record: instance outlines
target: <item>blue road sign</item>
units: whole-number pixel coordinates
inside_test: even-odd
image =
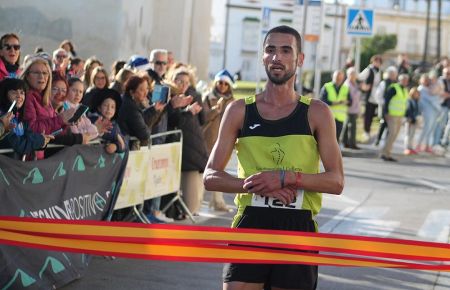
[[[346,29],[348,35],[359,36],[371,36],[373,33],[373,28],[374,14],[373,10],[359,9],[350,8],[347,10]]]

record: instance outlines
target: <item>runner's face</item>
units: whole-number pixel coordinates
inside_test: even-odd
[[[281,33],[272,33],[268,36],[264,46],[264,51],[263,60],[266,72],[268,77],[271,82],[277,85],[282,85],[292,78],[295,74],[297,66],[301,66],[303,63],[304,55],[297,52],[297,47],[295,38],[293,35]]]

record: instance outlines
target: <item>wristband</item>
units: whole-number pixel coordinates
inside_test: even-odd
[[[281,170],[280,172],[280,176],[281,188],[284,188],[285,176],[285,172],[286,174],[285,170]]]
[[[301,172],[295,172],[296,182],[296,188],[299,189],[301,185],[301,180],[302,176]]]

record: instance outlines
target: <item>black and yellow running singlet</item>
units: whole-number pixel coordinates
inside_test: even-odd
[[[299,102],[294,110],[289,116],[276,120],[268,120],[261,118],[256,105],[255,95],[245,99],[246,105],[244,122],[235,145],[238,161],[238,178],[244,178],[259,172],[271,170],[290,170],[310,174],[319,173],[319,155],[317,143],[311,131],[308,120],[308,110],[312,98],[301,96]],[[304,209],[311,210],[313,218],[320,211],[322,200],[322,193],[299,190],[296,200],[290,205],[285,206],[276,200],[264,198],[247,193],[236,194],[235,203],[239,209],[234,219],[232,227],[236,225],[247,205],[287,208],[286,210]]]

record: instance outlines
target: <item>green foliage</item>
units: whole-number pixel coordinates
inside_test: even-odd
[[[377,34],[370,38],[363,38],[361,42],[361,69],[365,68],[370,62],[371,57],[376,54],[382,54],[386,51],[395,48],[397,44],[397,34]]]

